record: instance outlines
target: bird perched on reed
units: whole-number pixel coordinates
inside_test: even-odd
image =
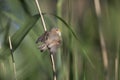
[[[53,28],[49,31],[44,32],[44,34],[43,34],[37,39],[36,43],[40,42],[43,44],[39,46],[40,51],[42,52],[48,50],[49,50],[51,54],[57,53],[56,52],[59,47],[60,47],[62,39],[61,38],[61,33],[59,29],[60,28]]]

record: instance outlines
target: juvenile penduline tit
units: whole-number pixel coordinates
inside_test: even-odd
[[[57,53],[56,52],[59,47],[60,47],[62,39],[61,38],[61,33],[59,29],[57,28],[53,28],[49,31],[47,31],[43,34],[37,39],[36,43],[41,42],[42,42],[42,45],[39,46],[40,51],[42,52],[48,50],[49,50],[51,54]]]

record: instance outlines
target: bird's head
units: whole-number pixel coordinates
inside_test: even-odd
[[[60,37],[61,36],[61,32],[59,28],[54,28],[50,31],[57,33]]]

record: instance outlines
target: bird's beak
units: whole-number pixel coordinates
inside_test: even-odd
[[[60,28],[57,32],[58,35],[61,36],[61,33]]]

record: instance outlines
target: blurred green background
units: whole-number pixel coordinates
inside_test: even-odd
[[[62,45],[56,54],[54,55],[57,72],[57,80],[120,80],[120,68],[119,64],[120,64],[119,60],[120,48],[120,40],[119,36],[120,32],[120,0],[39,0],[39,3],[41,7],[42,12],[47,14],[44,14],[45,21],[48,30],[54,27],[59,27],[62,33]],[[40,19],[38,10],[34,0],[0,0],[0,80],[14,80],[13,64],[11,58],[8,40],[8,36],[11,36],[13,48],[14,60],[15,58],[16,72],[17,80],[53,80],[52,71],[52,67],[48,51],[42,53],[39,51],[38,46],[35,42],[37,39],[44,31],[42,24]],[[98,1],[98,4],[94,2]]]

